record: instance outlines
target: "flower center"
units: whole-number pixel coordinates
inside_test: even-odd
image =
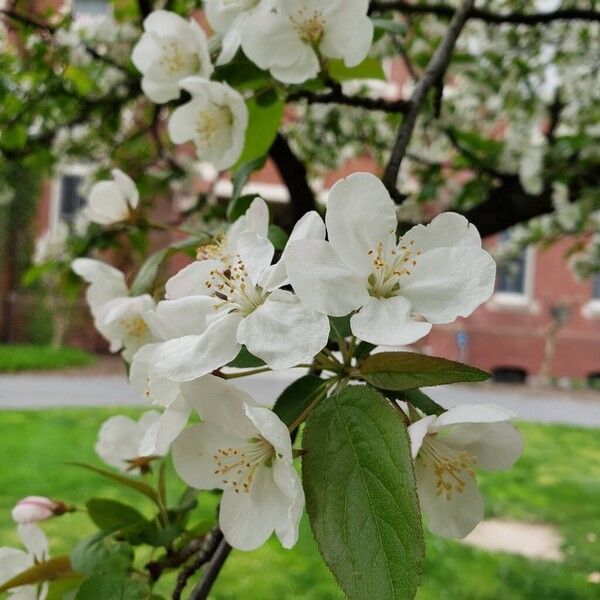
[[[210,278],[206,283],[206,287],[211,290],[214,297],[221,301],[215,305],[215,309],[220,309],[226,306],[230,308],[230,312],[239,312],[246,316],[250,314],[264,302],[268,294],[252,283],[242,259],[237,254],[237,262],[232,261],[225,264],[223,269],[214,269],[210,274]]]
[[[121,320],[120,325],[122,329],[129,338],[141,339],[147,336],[149,330],[148,326],[144,320],[140,315],[135,315]]]
[[[225,233],[221,231],[214,236],[214,242],[199,247],[197,251],[197,260],[222,260],[225,262],[232,260],[228,253],[227,237]]]
[[[216,467],[214,473],[224,476],[222,483],[233,488],[236,493],[249,492],[257,470],[262,465],[270,466],[271,461],[275,455],[275,450],[271,443],[259,435],[259,437],[249,439],[247,444],[233,448],[220,448],[213,457]]]
[[[473,467],[477,462],[477,458],[465,450],[459,451],[439,441],[436,441],[429,435],[425,440],[418,457],[426,468],[432,468],[436,477],[436,495],[440,496],[444,494],[447,500],[451,499],[454,492],[462,493],[466,484],[465,480],[466,476],[475,477]]]
[[[183,51],[180,46],[178,40],[163,41],[162,46],[163,51],[160,62],[167,72],[170,77],[180,76],[184,72],[190,74],[196,72],[200,69],[200,60],[196,55]]]
[[[310,12],[306,6],[302,6],[298,10],[296,17],[289,17],[297,34],[304,43],[311,45],[318,45],[322,39],[325,25],[322,13],[317,10]]]
[[[199,111],[196,121],[196,133],[205,145],[212,146],[215,144],[217,136],[221,134],[223,130],[232,126],[233,122],[233,114],[230,108],[224,105],[216,105],[212,104]]]
[[[368,278],[368,291],[371,296],[378,298],[388,298],[397,295],[401,286],[401,279],[411,274],[410,268],[416,266],[416,258],[422,253],[414,247],[414,239],[407,245],[392,246],[390,250],[386,250],[382,241],[378,242],[376,249],[369,250],[368,255],[373,259],[373,271]]]

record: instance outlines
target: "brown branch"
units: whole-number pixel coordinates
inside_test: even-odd
[[[483,21],[490,24],[515,24],[532,25],[545,24],[560,20],[579,20],[600,22],[600,12],[592,9],[559,9],[554,11],[542,13],[523,13],[519,12],[503,13],[496,13],[486,10],[473,8],[469,11],[468,18]],[[370,12],[384,12],[390,10],[399,11],[406,14],[429,15],[435,15],[445,18],[452,18],[456,12],[455,8],[450,5],[441,3],[435,4],[416,3],[404,1],[393,1],[389,2],[379,1],[372,1],[370,7]]]
[[[0,9],[0,15],[13,21],[24,25],[51,33],[55,32],[58,27],[44,23],[10,9]]]
[[[232,549],[225,539],[222,539],[210,563],[202,580],[192,593],[189,600],[206,600],[219,573]]]
[[[474,5],[474,0],[463,0],[450,23],[444,38],[435,51],[428,64],[424,73],[417,84],[409,102],[409,108],[398,131],[395,143],[383,177],[383,181],[393,198],[400,202],[402,200],[398,192],[396,183],[401,164],[414,130],[418,116],[425,102],[429,90],[442,80],[449,65],[454,47],[461,32],[468,19],[468,15]]]
[[[325,93],[317,93],[306,90],[301,90],[290,94],[287,98],[287,102],[295,102],[301,100],[305,100],[310,104],[336,104],[367,109],[367,110],[380,111],[391,113],[401,113],[406,111],[408,107],[407,101],[403,100],[389,100],[377,98],[377,99],[360,96],[349,96],[344,94],[339,90],[335,90]]]

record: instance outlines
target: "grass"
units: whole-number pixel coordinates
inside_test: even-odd
[[[423,583],[418,600],[589,600],[600,596],[600,587],[587,581],[588,574],[599,569],[600,544],[591,534],[600,533],[600,455],[598,431],[570,427],[523,424],[521,428],[526,438],[525,454],[514,469],[505,473],[487,474],[480,478],[487,500],[487,516],[556,524],[565,539],[565,563],[552,563],[474,549],[455,542],[426,535],[427,553]],[[65,461],[87,461],[99,464],[92,449],[98,425],[115,411],[95,410],[0,411],[0,545],[16,544],[16,538],[9,512],[16,500],[28,494],[42,494],[81,504],[90,496],[129,499],[142,509],[139,498],[121,490],[87,472],[65,465]],[[327,569],[323,565],[305,517],[302,524],[300,541],[292,551],[284,551],[273,538],[262,548],[251,553],[233,552],[211,596],[212,600],[262,600],[266,598],[285,598],[291,600],[335,600],[343,598]],[[44,523],[55,555],[69,550],[77,539],[94,531],[85,516],[79,513]],[[207,498],[198,510],[197,519],[214,511],[214,502]],[[171,477],[170,492],[174,496],[182,486]],[[166,598],[173,581],[172,576],[161,589]]]
[[[94,362],[94,356],[80,349],[65,347],[59,349],[48,346],[20,345],[0,345],[0,373],[8,373],[32,370],[42,370],[61,369],[67,367],[84,366]]]

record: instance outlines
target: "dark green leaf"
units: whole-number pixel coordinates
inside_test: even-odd
[[[70,557],[72,566],[75,571],[88,575],[96,573],[115,573],[127,571],[131,568],[134,556],[132,547],[127,543],[119,542],[107,537],[103,531],[79,542],[72,551]]]
[[[323,395],[324,388],[323,387],[324,381],[315,375],[307,375],[297,380],[285,389],[278,398],[273,408],[273,410],[285,424],[289,426],[295,422],[308,408],[318,400],[319,396]]]
[[[272,84],[272,78],[268,72],[262,70],[253,63],[240,51],[232,61],[225,65],[219,66],[215,68],[212,78],[217,81],[222,81],[239,90],[257,90]]]
[[[131,296],[137,296],[148,292],[152,288],[160,267],[168,254],[168,248],[164,248],[153,254],[144,262],[131,286],[130,293]]]
[[[385,80],[386,78],[380,60],[368,56],[362,63],[354,67],[346,67],[343,61],[339,59],[331,60],[329,67],[329,73],[332,78],[340,83],[348,80],[361,79],[372,79]]]
[[[282,251],[285,247],[289,238],[288,234],[282,229],[276,225],[270,224],[268,231],[268,238],[276,249]]]
[[[151,593],[147,584],[140,580],[120,575],[108,574],[103,574],[95,575],[84,582],[75,597],[75,600],[149,600],[151,597]]]
[[[329,317],[330,325],[331,327],[329,336],[331,340],[336,341],[340,338],[346,338],[352,335],[350,324],[351,314],[343,317]]]
[[[262,169],[266,161],[266,155],[262,155],[257,158],[245,162],[238,167],[233,177],[233,189],[230,203],[237,199],[240,196],[243,189],[252,174],[256,171]]]
[[[389,390],[385,392],[385,395],[393,399],[402,400],[408,402],[428,415],[439,415],[444,412],[444,408],[439,405],[431,398],[420,390],[417,389],[400,392]]]
[[[408,434],[401,415],[381,394],[367,386],[353,386],[321,403],[311,414],[304,429],[302,467],[307,509],[313,531],[323,557],[344,591],[351,600],[369,600],[380,599],[413,600],[420,581],[424,551],[422,528]]]
[[[138,511],[134,508],[130,506],[115,500],[94,498],[86,503],[88,514],[99,529],[107,531],[113,531],[137,524],[146,522],[146,518]]]
[[[237,357],[231,362],[227,366],[235,368],[257,368],[265,365],[264,361],[263,361],[249,352],[246,346],[242,346],[242,347]]]
[[[368,342],[362,341],[358,345],[355,351],[354,356],[360,361],[366,358],[376,346]]]
[[[461,363],[438,357],[434,357],[410,352],[385,352],[370,356],[361,363],[360,371],[365,380],[373,386],[381,389],[402,391],[422,387],[464,382],[478,382],[489,379],[489,374],[476,368]]]
[[[238,219],[245,214],[257,195],[253,194],[249,194],[241,196],[235,197],[228,203],[226,215],[229,222],[233,223]]]

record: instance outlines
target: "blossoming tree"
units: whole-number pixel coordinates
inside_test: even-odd
[[[54,161],[40,150],[65,126],[69,152],[81,145],[119,166],[91,186],[85,216],[92,224],[40,261],[68,280],[78,275],[87,285],[86,297],[97,329],[126,363],[131,384],[152,408],[137,420],[116,414],[101,426],[95,450],[108,467],[77,465],[141,494],[153,508],[151,518],[129,503],[92,497],[84,508],[35,495],[21,500],[12,513],[26,549],[0,548],[0,589],[18,598],[132,599],[159,598],[153,587],[168,571],[179,571],[172,597],[206,598],[231,549],[254,550],[275,534],[285,549],[294,546],[305,509],[322,556],[348,598],[414,598],[424,561],[423,522],[436,535],[464,538],[483,517],[484,502],[476,483],[477,469],[508,470],[522,452],[522,439],[506,410],[490,405],[439,407],[420,387],[486,380],[487,374],[464,364],[402,350],[440,325],[469,315],[493,294],[496,263],[482,246],[481,235],[554,211],[563,226],[565,209],[582,211],[577,231],[586,232],[594,218],[595,154],[588,149],[592,115],[563,114],[573,80],[532,109],[497,82],[480,83],[465,48],[502,71],[485,36],[467,26],[574,23],[580,36],[600,19],[595,11],[575,8],[536,13],[495,13],[478,9],[472,0],[452,6],[357,0],[206,0],[203,12],[214,34],[209,36],[191,15],[192,3],[170,2],[158,11],[142,0],[143,32],[115,26],[102,47],[75,30],[71,20],[42,22],[18,10],[18,2],[1,12],[12,22],[39,34],[4,61],[13,71],[24,56],[44,62],[48,48],[69,67],[59,76],[54,65],[40,91],[43,96],[57,84],[68,116],[50,110],[28,123],[25,94],[1,111],[14,113],[0,140],[5,158]],[[200,160],[233,173],[234,188],[223,227],[197,220],[178,225],[188,235],[148,256],[133,278],[91,255],[92,250],[127,242],[144,255],[148,233],[171,226],[151,219],[146,198],[178,180],[182,186],[195,159],[174,147],[190,144]],[[362,125],[376,151],[387,140],[382,178],[359,172],[337,182],[329,192],[325,209],[319,213],[304,167],[285,137],[291,139],[313,174],[356,145]],[[291,191],[291,215],[275,226],[264,199],[241,194],[250,175],[263,166],[270,153]],[[69,555],[49,558],[48,544],[38,522],[84,509],[99,531],[78,544]],[[382,77],[381,60],[395,47],[414,81],[406,98],[377,98],[359,82]],[[273,403],[235,388],[234,380],[280,369],[295,369],[299,377]],[[502,124],[500,108],[529,112],[527,144],[511,148],[515,138],[495,139],[490,130]],[[431,223],[409,226],[406,206],[419,209],[428,195],[452,197]],[[209,525],[193,521],[199,497],[218,491],[218,518]],[[166,463],[189,488],[177,502],[166,495]],[[187,253],[193,260],[175,275],[164,278],[163,263],[176,253]],[[377,114],[350,126],[335,105]],[[286,102],[301,105],[294,119],[282,120]],[[92,124],[78,140],[73,129],[85,118]],[[153,560],[139,564],[145,547],[154,548]],[[533,80],[546,70],[533,64],[526,76]],[[419,177],[431,184],[427,192],[413,182]],[[90,60],[99,77],[79,66]],[[452,56],[463,58],[450,75]],[[508,193],[510,207],[496,212]],[[443,163],[430,156],[449,151]],[[465,111],[465,96],[478,110]]]

